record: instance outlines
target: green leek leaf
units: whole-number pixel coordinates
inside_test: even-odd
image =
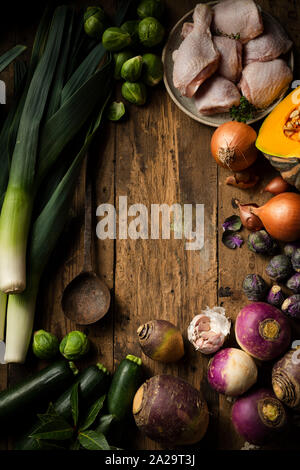
[[[1,72],[15,59],[22,53],[27,49],[27,47],[22,45],[17,45],[0,56],[0,72]]]

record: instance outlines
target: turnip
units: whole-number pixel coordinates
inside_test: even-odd
[[[230,396],[239,396],[246,392],[250,387],[256,383],[257,379],[257,368],[253,359],[242,350],[233,348],[228,348],[220,351],[210,360],[208,367],[208,383],[218,392]]]
[[[251,444],[261,445],[273,439],[280,430],[284,429],[287,419],[286,413],[283,405],[275,396],[272,390],[265,389],[261,389],[246,394],[235,402],[232,409],[232,421],[237,432]]]
[[[283,356],[274,366],[272,372],[272,383],[274,392],[278,399],[288,406],[295,409],[300,409],[300,348],[296,349],[292,349]]]
[[[137,427],[151,439],[169,447],[180,445],[184,445],[193,444],[201,440],[205,434],[208,426],[209,416],[207,405],[200,391],[196,389],[184,380],[180,378],[168,375],[159,375],[151,378],[143,384],[137,392],[134,399],[133,406],[133,413]]]
[[[291,338],[291,330],[289,322],[283,313],[275,307],[266,303],[260,302],[256,302],[245,306],[240,312],[237,317],[235,325],[235,333],[237,342],[243,350],[252,356],[263,361],[272,360],[284,353],[288,349]]]
[[[184,344],[182,335],[178,328],[168,321],[162,320],[152,320],[140,326],[137,331],[140,345],[144,353],[149,357],[154,360],[167,363],[171,362],[175,362],[182,358],[184,354]]]

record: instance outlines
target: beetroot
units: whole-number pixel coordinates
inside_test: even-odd
[[[256,383],[257,379],[257,368],[253,359],[242,350],[233,348],[228,348],[220,351],[213,357],[209,363],[208,370],[208,381],[210,384],[217,392],[225,394],[229,396],[239,396],[246,392],[250,387]]]
[[[196,443],[202,439],[208,427],[209,417],[207,405],[200,392],[182,379],[168,375],[159,375],[151,378],[143,384],[137,392],[134,399],[133,406],[133,413],[137,427],[151,439],[161,443],[166,446],[184,445]]]
[[[243,350],[252,356],[263,361],[273,360],[285,352],[289,348],[291,337],[291,330],[289,322],[283,313],[278,309],[273,306],[266,303],[258,302],[247,305],[243,308],[238,315],[235,326],[235,333],[237,342]]]
[[[278,399],[291,408],[300,409],[300,348],[296,349],[293,349],[286,353],[274,366],[272,372],[272,381],[273,389]]]
[[[277,433],[285,427],[287,420],[285,409],[281,402],[277,399],[272,391],[267,389],[260,389],[246,394],[235,402],[232,408],[232,421],[237,432],[251,444],[261,445],[275,437]]]

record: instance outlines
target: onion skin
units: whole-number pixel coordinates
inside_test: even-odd
[[[256,160],[258,155],[258,151],[255,146],[257,135],[253,128],[246,124],[235,121],[227,122],[218,127],[218,129],[213,134],[211,142],[211,152],[218,165],[236,172],[242,171],[250,167]]]
[[[234,348],[228,348],[220,351],[210,360],[208,367],[208,375],[207,375],[210,386],[218,392],[233,397],[242,395],[257,382],[257,368],[253,359],[242,350]]]
[[[272,375],[272,384],[275,395],[280,400],[287,406],[299,410],[300,408],[300,348],[296,349],[293,349],[288,352],[273,366]]]
[[[170,447],[178,445],[187,445],[196,443],[200,441],[206,433],[209,421],[209,415],[206,401],[203,398],[201,392],[182,379],[168,375],[159,375],[151,378],[142,385],[136,394],[133,403],[133,414],[138,428],[151,439],[164,445]]]
[[[262,192],[267,192],[276,195],[286,192],[291,189],[291,187],[281,176],[277,176],[269,182],[267,186],[264,188]]]
[[[259,217],[268,233],[276,239],[285,242],[294,242],[300,238],[300,195],[292,192],[285,192],[274,197],[268,201],[265,205],[258,208],[254,207],[250,208],[252,213]]]
[[[272,390],[265,389],[261,389],[253,392],[250,392],[236,401],[232,408],[232,421],[237,432],[251,444],[260,445],[273,439],[279,431],[283,430],[287,422],[287,418],[285,410],[282,404],[275,396]]]
[[[240,216],[243,226],[250,231],[253,232],[259,231],[264,228],[262,221],[253,213],[253,209],[255,209],[259,207],[255,204],[242,204],[237,200],[235,200],[240,212]]]
[[[288,349],[291,339],[291,327],[285,315],[278,309],[273,306],[263,302],[256,302],[245,306],[240,312],[237,317],[235,325],[235,334],[237,342],[242,349],[254,358],[264,361],[272,360],[278,357]]]
[[[176,362],[182,358],[184,354],[184,344],[182,335],[176,326],[169,322],[164,320],[153,320],[139,327],[137,331],[140,345],[145,355],[156,361],[165,363]]]

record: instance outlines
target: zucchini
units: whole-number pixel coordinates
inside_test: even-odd
[[[0,393],[0,422],[9,424],[13,418],[18,417],[18,419],[25,414],[33,414],[42,407],[49,401],[49,397],[61,393],[72,382],[73,378],[78,372],[75,366],[72,362],[62,361],[58,361],[41,370],[14,386],[5,390]]]
[[[134,397],[137,390],[142,382],[143,376],[141,367],[142,363],[141,359],[132,355],[128,355],[120,364],[113,377],[111,385],[108,392],[107,401],[107,405],[109,414],[113,415],[120,421],[127,417],[131,410]]]
[[[79,383],[79,401],[80,411],[82,411],[82,403],[84,403],[84,408],[88,407],[98,398],[106,393],[110,383],[110,376],[105,367],[100,364],[96,364],[89,367],[80,373],[75,383]],[[38,450],[40,449],[38,441],[30,436],[34,433],[41,423],[37,420],[15,444],[15,450]],[[55,401],[53,405],[56,412],[62,416],[67,420],[71,418],[72,415],[70,397],[74,384],[67,390]]]

